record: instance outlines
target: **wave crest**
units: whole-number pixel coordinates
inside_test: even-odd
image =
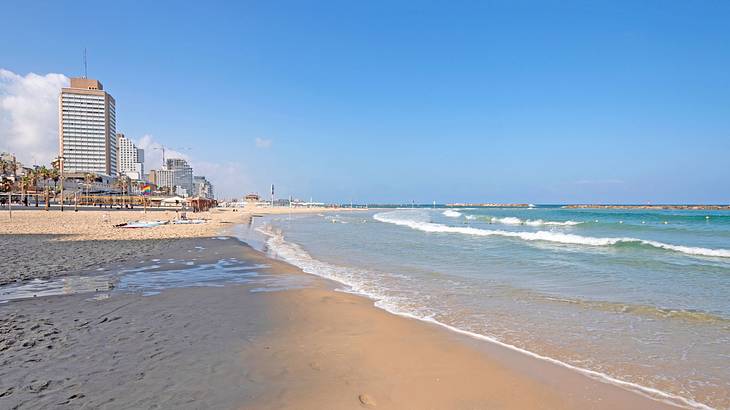
[[[582,222],[567,220],[569,221],[545,221],[541,219],[531,220],[525,220],[515,217],[504,217],[500,218],[494,217],[484,217],[487,221],[494,224],[515,225],[538,226],[573,226],[581,224]],[[466,217],[469,219],[475,219],[479,217],[473,214]],[[473,218],[468,218],[470,216]]]
[[[685,254],[699,256],[730,258],[730,249],[715,249],[668,244],[661,242],[628,237],[590,237],[567,233],[543,231],[529,232],[491,230],[469,227],[457,227],[428,222],[423,222],[399,218],[388,213],[378,213],[372,217],[378,221],[406,227],[416,230],[433,233],[451,233],[478,236],[496,236],[516,238],[528,241],[541,241],[568,244],[595,246],[611,246],[619,244],[636,244],[673,251]]]

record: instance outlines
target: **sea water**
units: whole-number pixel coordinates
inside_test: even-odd
[[[570,209],[542,206],[525,208],[406,209],[274,218],[255,222],[254,229],[263,236],[266,250],[311,273],[341,282],[346,290],[374,298],[376,305],[391,312],[437,323],[454,330],[498,343],[571,368],[597,378],[688,407],[730,407],[730,211],[623,210]]]

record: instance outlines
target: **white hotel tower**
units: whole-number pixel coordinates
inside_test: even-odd
[[[120,175],[125,175],[134,180],[142,180],[144,173],[144,150],[136,147],[132,141],[124,136],[122,133],[117,133],[117,152],[118,156],[117,165],[117,169]]]
[[[84,78],[72,78],[70,88],[62,88],[59,100],[59,155],[62,159],[63,169],[65,173],[81,173],[88,172],[112,176],[117,176],[117,146],[115,115],[115,101],[113,97],[104,91],[101,83],[96,80]]]

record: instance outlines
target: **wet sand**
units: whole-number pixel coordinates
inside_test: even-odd
[[[257,284],[171,289],[150,297],[136,293],[115,293],[108,299],[94,300],[91,294],[45,297],[0,304],[0,408],[37,408],[63,406],[78,408],[228,408],[260,409],[383,408],[389,409],[430,408],[468,409],[477,408],[667,408],[664,404],[507,349],[463,336],[433,325],[395,316],[373,307],[371,300],[333,290],[337,284],[307,275],[307,287],[269,292],[252,292]],[[197,246],[202,249],[197,264],[235,257],[254,265],[267,265],[266,272],[284,277],[306,275],[288,264],[270,259],[233,239],[198,238],[178,241],[178,247],[161,251],[159,257],[182,259]]]
[[[205,224],[175,225],[166,225],[142,229],[125,229],[114,226],[134,220],[174,220],[178,215],[175,210],[153,211],[145,213],[141,210],[99,210],[92,208],[75,212],[69,210],[62,212],[56,210],[48,212],[40,209],[14,210],[11,218],[9,212],[0,210],[0,248],[3,252],[3,260],[0,266],[0,285],[30,279],[56,277],[111,263],[127,262],[174,249],[176,239],[210,237],[237,223],[246,223],[252,214],[296,213],[307,212],[343,212],[349,209],[319,208],[261,208],[252,207],[239,209],[235,212],[229,208],[197,213],[187,212],[188,219],[205,219]]]

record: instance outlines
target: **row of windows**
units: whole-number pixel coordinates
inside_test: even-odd
[[[61,108],[64,110],[105,110],[105,104],[90,103],[86,104],[78,103],[71,103],[63,102]]]
[[[73,133],[73,132],[85,134],[92,134],[105,135],[104,131],[104,127],[95,126],[93,127],[89,126],[71,125],[63,125],[63,134],[66,135],[70,132]]]
[[[105,126],[103,123],[87,122],[67,121],[63,121],[64,128],[91,128],[95,129],[104,130]]]
[[[64,161],[64,167],[65,169],[72,168],[79,168],[83,169],[86,168],[90,169],[95,168],[102,168],[102,169],[106,167],[106,164],[103,162],[99,163],[83,162],[77,162],[68,164]]]
[[[71,128],[64,127],[63,137],[64,139],[69,138],[82,138],[101,139],[105,139],[105,135],[103,130],[83,130],[71,127]]]
[[[89,121],[69,120],[63,120],[62,122],[63,124],[74,125],[87,125],[91,126],[91,125],[99,127],[104,127],[105,125],[103,121]]]
[[[63,121],[80,121],[100,123],[104,123],[104,116],[96,116],[76,115],[64,115],[62,118]]]
[[[64,147],[64,151],[75,152],[82,152],[92,150],[101,152],[105,152],[106,148],[103,144],[77,144],[73,145]]]
[[[82,100],[65,98],[61,101],[63,105],[92,105],[101,106],[105,105],[104,101],[102,100]]]
[[[97,113],[101,113],[105,112],[104,105],[85,105],[83,106],[79,105],[67,104],[63,104],[61,108],[63,112],[84,112]]]
[[[103,110],[93,110],[89,109],[85,110],[68,110],[64,109],[63,111],[62,118],[69,118],[73,116],[85,118],[98,118],[105,119],[106,117]]]
[[[78,99],[95,99],[102,100],[106,97],[102,95],[85,94],[71,93],[62,93],[63,98]]]
[[[86,101],[90,100],[99,101],[103,101],[105,100],[104,96],[100,95],[96,95],[78,94],[63,93],[62,95],[62,99],[65,100],[77,100]]]
[[[91,117],[98,118],[105,118],[104,110],[99,109],[88,108],[86,109],[63,109],[63,117],[65,118],[71,116]]]
[[[106,149],[98,149],[86,148],[84,149],[80,148],[75,149],[67,149],[69,150],[64,149],[64,156],[68,154],[70,157],[77,158],[81,158],[92,155],[97,156],[105,157]]]
[[[103,109],[86,108],[82,109],[76,108],[68,108],[64,107],[62,110],[62,116],[65,117],[69,115],[91,116],[98,117],[105,117]]]
[[[87,101],[89,102],[63,100],[61,103],[62,108],[85,108],[102,109],[107,105],[103,102]]]
[[[104,131],[106,127],[104,125],[92,124],[67,124],[63,123],[63,129],[66,130],[95,130],[103,132]]]
[[[74,151],[95,150],[106,150],[105,144],[82,143],[77,143],[75,144],[66,144],[63,150]]]
[[[68,103],[62,103],[62,110],[97,110],[104,111],[104,104],[88,104]]]
[[[105,154],[106,150],[102,148],[93,148],[89,147],[85,148],[64,148],[64,156],[68,154],[70,157],[77,158],[83,158],[89,156],[90,153],[94,153],[95,158],[97,154],[103,157]]]
[[[101,134],[96,134],[65,133],[64,136],[63,141],[73,143],[85,141],[105,141],[105,137]]]
[[[65,101],[61,101],[61,108],[64,109],[104,109],[106,105],[102,102],[87,102]]]

